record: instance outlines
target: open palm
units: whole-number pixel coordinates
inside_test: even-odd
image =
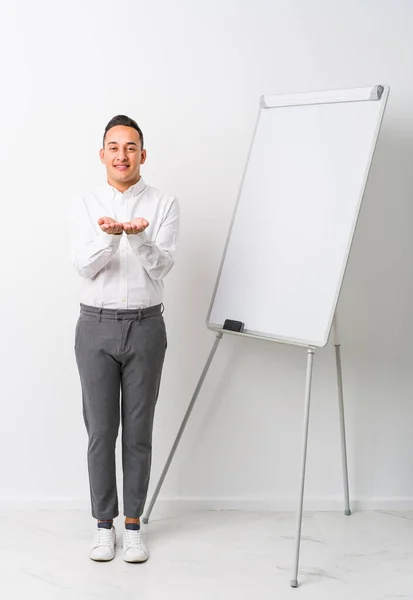
[[[129,222],[123,223],[123,230],[128,234],[137,234],[142,232],[147,228],[149,224],[147,220],[143,218],[139,217],[138,217]]]
[[[105,232],[109,234],[119,235],[123,233],[123,227],[122,223],[120,223],[109,217],[103,217],[98,220],[99,227]]]

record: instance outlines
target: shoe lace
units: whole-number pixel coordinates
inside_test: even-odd
[[[98,528],[95,535],[95,546],[108,545],[110,545],[112,536],[111,534],[111,530],[110,529],[102,528]]]
[[[137,548],[141,550],[143,550],[141,534],[140,530],[131,530],[125,529],[125,539],[126,547],[129,548]]]

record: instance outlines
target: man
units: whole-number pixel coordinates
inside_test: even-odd
[[[150,473],[153,421],[167,342],[162,306],[163,296],[163,279],[173,265],[179,226],[179,209],[177,199],[146,185],[139,172],[146,159],[142,131],[134,120],[120,114],[106,125],[100,157],[106,168],[107,182],[90,193],[77,198],[73,206],[71,224],[73,265],[82,277],[80,315],[75,332],[75,351],[82,389],[83,415],[88,435],[88,466],[92,515],[97,521],[90,558],[99,561],[111,560],[115,557],[116,534],[113,520],[119,513],[116,481],[115,448],[120,421],[122,425],[122,457],[125,528],[123,534],[123,559],[128,562],[144,562],[149,556],[141,536],[140,519],[146,499]]]

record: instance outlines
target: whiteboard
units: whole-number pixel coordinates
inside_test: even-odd
[[[328,340],[373,155],[389,91],[388,85],[346,90],[336,90],[288,96],[263,96],[255,131],[207,319],[207,327],[221,332],[225,319],[239,320],[245,324],[244,334],[268,338],[277,341],[310,346],[324,346]]]

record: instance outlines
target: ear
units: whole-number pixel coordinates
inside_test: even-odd
[[[146,160],[147,154],[145,149],[144,148],[141,152],[141,157],[140,164],[144,164]]]
[[[104,159],[105,153],[104,149],[102,148],[99,153],[101,162],[104,163]]]

